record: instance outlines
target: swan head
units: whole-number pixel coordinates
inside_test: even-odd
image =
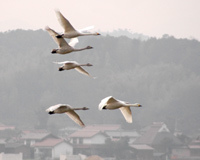
[[[92,64],[88,63],[87,62],[87,66],[94,66]]]
[[[57,35],[56,38],[62,38],[64,34],[60,34],[62,35]]]
[[[54,111],[49,111],[48,113],[50,114],[54,114]]]
[[[138,107],[142,107],[142,105],[138,103],[134,104]]]
[[[47,110],[46,108],[46,112],[48,112],[50,114],[54,114],[54,110],[53,112],[49,107]]]
[[[92,49],[94,47],[89,46],[85,47],[88,49]]]
[[[54,49],[50,52],[53,54],[57,53],[57,50],[59,49]]]
[[[89,108],[85,107],[83,107],[83,110],[89,110]]]
[[[102,107],[103,110],[104,108],[104,110],[108,108],[106,108],[107,106],[106,105]]]
[[[60,66],[58,70],[60,71],[62,71],[65,70],[61,67]]]

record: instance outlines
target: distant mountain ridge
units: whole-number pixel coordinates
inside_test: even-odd
[[[144,41],[149,39],[150,38],[149,36],[137,33],[133,33],[130,31],[126,29],[117,29],[119,30],[114,30],[111,32],[103,32],[102,35],[108,35],[116,37],[125,36],[132,39],[136,39]]]

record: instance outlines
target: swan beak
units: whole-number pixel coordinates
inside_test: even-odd
[[[142,107],[142,105],[138,104],[138,107]]]
[[[97,35],[102,35],[99,33],[97,33]]]

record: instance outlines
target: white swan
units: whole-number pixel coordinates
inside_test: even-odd
[[[80,51],[87,49],[91,49],[94,47],[88,46],[84,48],[76,49],[72,46],[69,45],[64,39],[65,38],[59,38],[55,37],[59,34],[52,29],[47,26],[45,28],[49,34],[51,37],[52,35],[52,37],[57,44],[59,48],[57,49],[53,49],[51,53],[66,54],[71,52]],[[70,43],[74,45],[78,42],[78,39],[77,38],[73,38]]]
[[[138,103],[131,104],[120,100],[118,100],[111,96],[110,96],[108,97],[107,97],[101,100],[100,104],[99,105],[99,110],[106,109],[112,110],[116,109],[120,109],[120,110],[122,113],[125,119],[128,123],[132,123],[132,115],[130,107],[141,107],[143,106]]]
[[[86,107],[78,108],[72,108],[70,105],[66,104],[59,104],[52,106],[47,109],[46,108],[46,112],[48,112],[50,114],[59,114],[66,113],[71,119],[82,127],[86,126],[84,124],[77,113],[76,114],[75,110],[86,110],[90,109]]]
[[[62,15],[60,11],[56,10],[55,9],[56,15],[60,24],[63,28],[64,30],[64,34],[58,35],[57,34],[57,38],[62,38],[60,37],[67,38],[72,38],[80,36],[95,35],[100,35],[100,34],[96,32],[94,33],[84,33],[81,31],[85,30],[85,29],[78,31],[75,29],[74,28],[66,18]],[[87,28],[87,30],[89,29],[91,28]]]
[[[93,65],[89,63],[85,64],[80,64],[75,61],[64,61],[62,62],[55,62],[53,63],[59,64],[63,64],[60,68],[59,66],[59,71],[67,70],[74,69],[75,69],[79,72],[86,75],[91,77],[94,78],[96,77],[93,77],[85,70],[80,66],[93,66]]]

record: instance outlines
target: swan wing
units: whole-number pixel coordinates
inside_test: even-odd
[[[78,38],[71,38],[69,44],[69,45],[73,47],[79,42]]]
[[[45,29],[46,29],[49,34],[57,44],[60,48],[63,47],[69,47],[68,43],[63,39],[65,38],[58,38],[55,36],[60,35],[52,29],[47,26]]]
[[[99,110],[102,110],[104,106],[110,103],[113,103],[118,101],[114,98],[115,97],[109,96],[101,100],[100,104],[99,105]]]
[[[66,109],[66,105],[64,104],[56,104],[58,105],[54,105],[48,108],[46,111],[52,111],[59,110],[57,111],[64,109]]]
[[[125,119],[128,123],[132,123],[132,115],[130,107],[123,107],[119,108],[123,115]]]
[[[89,31],[87,30],[90,30],[94,28],[94,26],[88,26],[88,27],[81,29],[77,30],[82,33],[87,32]]]
[[[115,97],[109,96],[111,97],[107,97],[107,104],[112,103],[118,102],[119,101],[114,98]]]
[[[59,64],[79,64],[75,61],[65,61],[61,62],[54,62],[52,63]]]
[[[77,71],[81,73],[91,77],[91,76],[87,71],[82,68],[82,67],[79,66],[75,68]]]
[[[60,11],[56,10],[55,13],[56,11],[56,15],[60,24],[64,29],[65,34],[66,33],[69,32],[76,31],[74,28],[66,18],[62,15]]]
[[[69,61],[64,61],[62,62],[54,62],[52,63],[59,64],[65,64],[71,62]]]
[[[77,113],[73,110],[71,110],[65,113],[75,122],[82,127],[86,126],[84,124]]]

